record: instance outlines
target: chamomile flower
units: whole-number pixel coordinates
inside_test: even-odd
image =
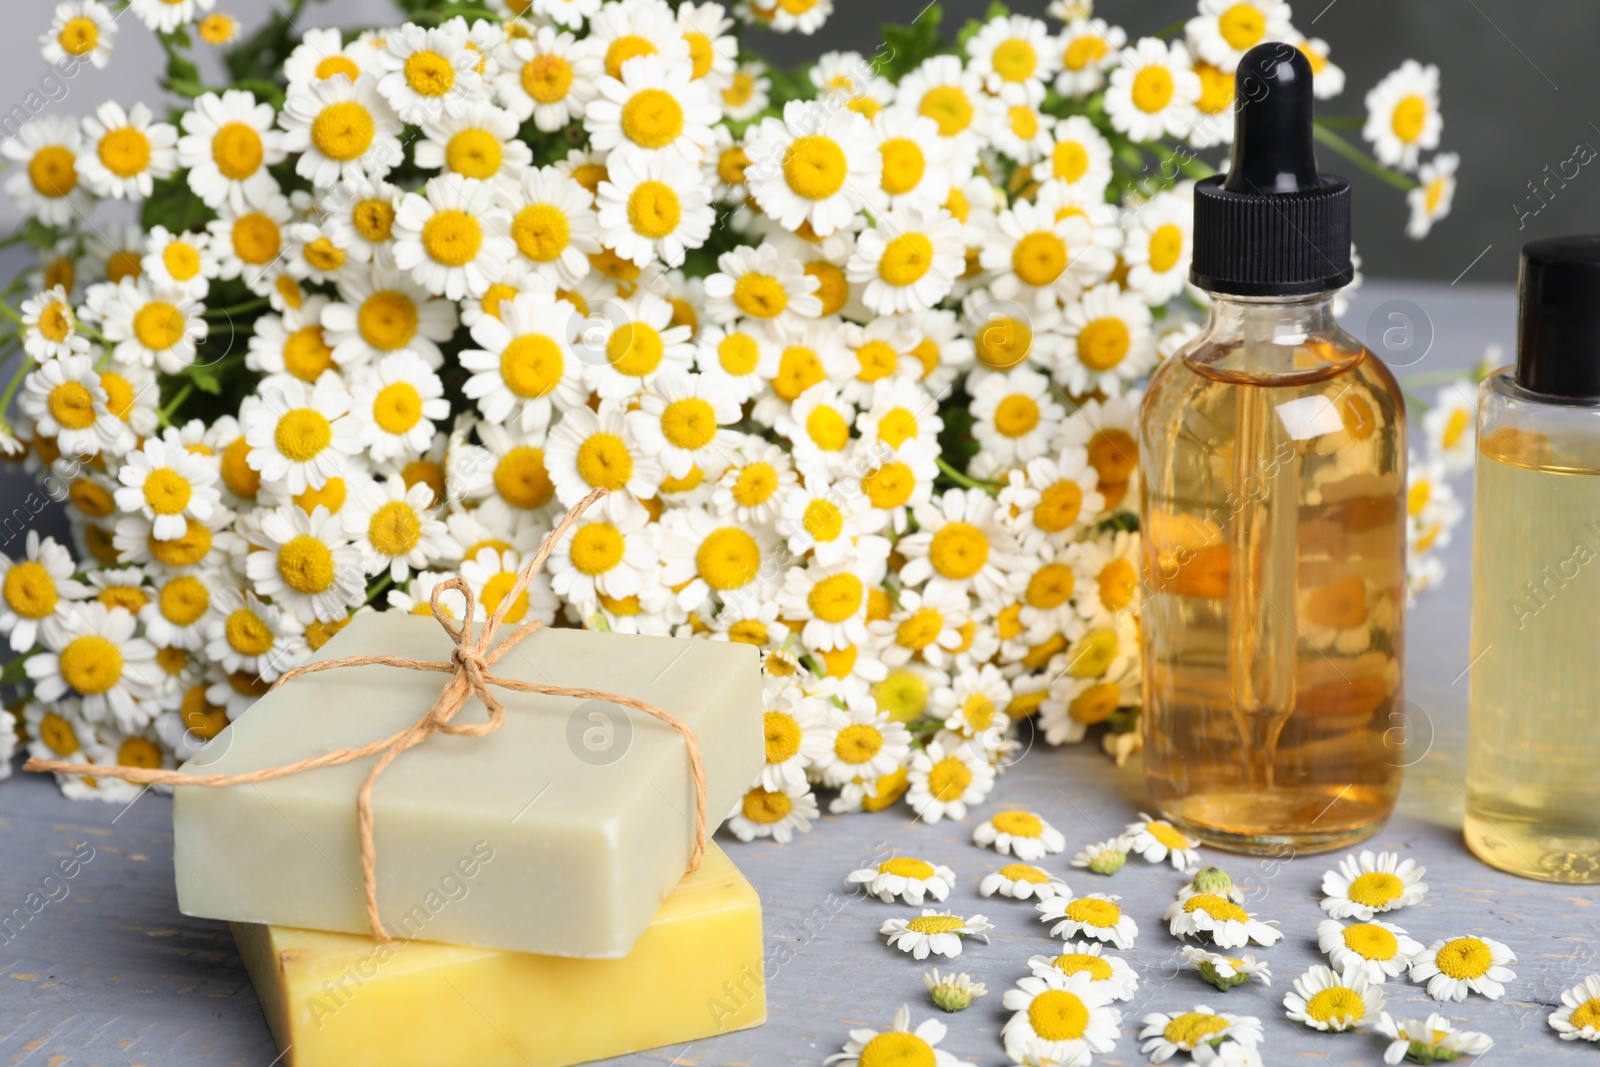
[[[674,323],[673,306],[655,294],[641,289],[630,298],[609,308],[605,316],[612,326],[602,343],[591,347],[585,361],[589,386],[604,400],[630,400],[649,390],[658,374],[691,369],[694,355],[691,327]]]
[[[1066,884],[1045,870],[1029,864],[1013,863],[1005,865],[982,878],[979,885],[980,896],[988,897],[998,893],[1002,896],[1014,899],[1025,900],[1035,898],[1042,900],[1058,897],[1070,897],[1071,893]],[[1048,966],[1048,957],[1034,957],[1045,961]]]
[[[181,573],[168,576],[157,582],[154,594],[138,613],[146,638],[159,650],[181,649],[193,653],[201,651],[205,644],[205,620],[211,604],[212,590],[206,579],[194,574]],[[164,653],[158,651],[158,663]]]
[[[965,49],[969,58],[968,69],[982,79],[986,90],[1011,105],[1030,102],[1036,94],[1042,96],[1043,85],[1054,76],[1059,57],[1044,21],[1019,15],[990,19],[966,42]]]
[[[341,31],[335,27],[304,29],[299,43],[289,54],[283,65],[283,72],[286,82],[291,86],[342,76],[353,83],[367,70],[370,60],[370,51],[365,42],[353,42],[348,48],[344,45]]]
[[[500,186],[515,186],[521,173],[532,161],[532,150],[518,138],[519,122],[513,114],[484,100],[472,102],[455,114],[445,113],[422,125],[423,138],[415,143],[413,161],[419,169],[443,172]]]
[[[70,693],[80,698],[83,715],[92,722],[114,722],[124,729],[137,730],[153,719],[156,709],[149,700],[152,685],[158,674],[154,647],[141,637],[136,637],[137,619],[124,608],[110,608],[98,603],[76,604],[60,627],[42,627],[43,650],[25,660],[26,675],[33,681],[35,699],[49,703]]]
[[[1049,378],[1024,366],[1006,373],[986,375],[972,391],[973,433],[980,443],[981,450],[970,471],[978,477],[989,477],[998,472],[1015,468],[1044,455],[1065,413],[1051,395]]]
[[[1200,79],[1189,66],[1186,51],[1181,43],[1168,44],[1157,38],[1147,37],[1120,52],[1117,65],[1111,72],[1104,99],[1106,112],[1114,129],[1138,141],[1184,136],[1195,122],[1201,91]]]
[[[774,546],[767,529],[716,518],[699,506],[668,509],[662,519],[662,580],[677,591],[678,604],[684,611],[695,611],[715,593],[725,600],[732,597],[753,602],[769,595],[774,578],[770,561]],[[900,756],[909,750],[909,741],[902,739]],[[841,768],[840,778],[849,778],[853,772]],[[848,750],[855,755],[861,746],[852,746]],[[879,773],[890,773],[892,766]]]
[[[504,196],[503,203],[510,216],[509,233],[521,257],[540,276],[559,288],[572,288],[591,271],[589,256],[600,252],[599,225],[592,206],[593,195],[573,178],[552,167],[530,169],[523,173],[519,187]]]
[[[582,407],[568,411],[551,432],[546,454],[549,476],[557,496],[565,506],[573,506],[593,489],[602,488],[613,492],[625,490],[639,500],[654,497],[661,478],[660,465],[644,452],[628,426],[624,412],[605,405],[598,414]]]
[[[1114,264],[1114,255],[1094,243],[1092,226],[1084,214],[1070,214],[1060,217],[1036,203],[1020,201],[1000,214],[995,239],[985,245],[981,253],[982,266],[996,275],[991,290],[1000,300],[1017,300],[1032,307],[1076,298],[1087,286],[1104,277]]]
[[[1376,914],[1419,903],[1427,893],[1428,885],[1420,880],[1426,871],[1411,859],[1401,861],[1397,853],[1364,850],[1357,856],[1348,856],[1341,860],[1336,869],[1325,872],[1322,883],[1323,894],[1322,909],[1335,919],[1353,918],[1368,922]]]
[[[493,547],[483,547],[460,565],[460,576],[466,581],[487,615],[493,615],[516,586],[520,572],[525,563],[523,555],[512,549],[498,550]],[[559,606],[545,573],[540,571],[506,607],[503,622],[512,626],[536,620],[546,624],[552,622]]]
[[[824,782],[829,785],[840,786],[857,779],[872,781],[897,770],[907,763],[910,755],[910,735],[905,726],[874,707],[856,706],[845,709],[834,709],[831,716],[835,733],[832,749],[816,765]]]
[[[602,68],[600,56],[591,43],[578,41],[572,33],[562,31],[553,26],[541,26],[527,35],[514,39],[504,46],[500,58],[500,69],[494,80],[495,97],[521,122],[533,121],[537,129],[546,132],[557,131],[582,114],[585,106],[595,93],[595,85]]]
[[[364,75],[353,81],[346,77],[334,77],[291,86],[278,121],[284,131],[281,146],[286,152],[299,154],[295,172],[319,189],[331,189],[342,180],[353,184],[382,177],[404,160],[404,151],[398,137],[403,125],[379,92],[373,78]]]
[[[1049,854],[1058,854],[1064,850],[1066,842],[1062,834],[1037,814],[1018,810],[1005,810],[997,813],[975,827],[972,837],[975,844],[993,849],[1003,855],[1013,855],[1021,860],[1030,862],[1038,860]]]
[[[1563,1041],[1583,1040],[1591,1042],[1600,1041],[1600,976],[1591,974],[1574,986],[1562,990],[1560,995],[1561,1007],[1547,1017],[1548,1023]]]
[[[771,838],[781,844],[788,844],[795,832],[808,832],[812,821],[820,817],[816,800],[808,785],[802,784],[770,790],[758,785],[747,792],[728,816],[726,826],[740,840],[746,842],[760,838]]]
[[[950,1052],[934,1047],[946,1036],[947,1028],[943,1023],[931,1018],[922,1022],[913,1030],[910,1024],[910,1008],[903,1003],[895,1014],[892,1029],[881,1033],[865,1028],[850,1030],[850,1038],[842,1052],[828,1056],[822,1063],[842,1067],[867,1067],[898,1062],[913,1063],[927,1067],[964,1067],[963,1062]],[[983,987],[979,984],[968,996],[981,996]]]
[[[797,32],[808,35],[814,33],[832,13],[834,0],[792,0],[787,4],[780,2],[767,9],[763,7],[763,18],[769,9],[771,30],[781,33]],[[751,0],[753,8],[758,0]]]
[[[252,539],[265,550],[249,553],[245,570],[257,594],[282,607],[302,623],[329,622],[345,617],[349,609],[363,603],[366,586],[360,553],[347,539],[340,519],[319,505],[309,516],[301,507],[291,505],[257,513]]]
[[[100,308],[101,325],[107,340],[114,344],[113,355],[119,363],[130,366],[157,367],[165,373],[176,374],[195,363],[198,347],[208,335],[208,324],[201,316],[204,308],[178,288],[156,289],[143,278],[137,281],[124,278]]]
[[[977,748],[963,744],[948,746],[934,739],[912,756],[908,776],[907,801],[923,822],[934,824],[947,817],[954,820],[964,819],[970,810],[984,800],[993,787],[997,771]],[[1043,884],[1036,884],[1035,891],[1040,900],[1050,895]],[[1028,894],[1019,892],[1007,894],[1025,900]],[[1028,880],[1022,873],[1014,876]],[[991,895],[993,888],[982,895]]]
[[[1120,395],[1133,380],[1145,374],[1157,359],[1149,309],[1138,295],[1123,290],[1113,282],[1094,287],[1066,309],[1062,329],[1068,352],[1055,367],[1055,378],[1072,396],[1085,396],[1097,392],[1112,397]]]
[[[450,410],[440,378],[421,357],[410,351],[390,353],[366,368],[355,378],[351,390],[351,412],[361,423],[364,445],[375,462],[381,463],[394,458],[426,451],[432,441],[437,424],[449,418]]]
[[[1181,950],[1186,965],[1198,972],[1202,978],[1219,989],[1225,991],[1248,982],[1253,978],[1265,985],[1271,985],[1270,969],[1267,964],[1256,960],[1253,955],[1245,954],[1240,957],[1233,957],[1192,946],[1184,945]]]
[[[1087,451],[1079,447],[1062,447],[1058,444],[1051,449],[1055,456],[1041,456],[1030,460],[1020,469],[1007,472],[1007,484],[998,492],[1002,517],[1020,541],[1031,544],[1042,540],[1063,547],[1073,542],[1082,524],[1097,517],[1104,510],[1104,499],[1098,491],[1098,474],[1087,462]]]
[[[1505,990],[1505,983],[1515,979],[1515,973],[1508,965],[1517,961],[1516,954],[1504,944],[1488,937],[1462,936],[1447,940],[1436,940],[1414,958],[1409,969],[1410,980],[1417,983],[1426,982],[1429,996],[1438,1001],[1464,1001],[1469,993],[1478,993],[1492,1000],[1500,999]]]
[[[1404,1019],[1397,1021],[1386,1012],[1382,1012],[1374,1027],[1378,1033],[1391,1039],[1384,1053],[1385,1064],[1396,1064],[1407,1058],[1419,1064],[1454,1061],[1464,1055],[1479,1056],[1490,1050],[1494,1043],[1489,1035],[1478,1032],[1457,1030],[1449,1020],[1437,1013],[1430,1014],[1426,1020]],[[1568,1033],[1562,1032],[1561,1037],[1568,1038]]]
[[[1130,852],[1136,852],[1149,863],[1159,863],[1169,858],[1175,870],[1183,871],[1199,862],[1198,843],[1164,820],[1153,819],[1141,812],[1140,821],[1126,824],[1123,834],[1128,840]]]
[[[1405,231],[1412,239],[1421,239],[1429,233],[1433,224],[1449,215],[1456,187],[1456,174],[1459,164],[1459,155],[1455,153],[1440,153],[1419,168],[1417,177],[1419,185],[1406,194],[1411,214]]]
[[[213,209],[226,205],[236,214],[243,213],[248,206],[265,204],[280,188],[269,168],[286,159],[282,133],[274,128],[275,110],[270,103],[257,101],[253,93],[243,90],[226,90],[222,95],[206,92],[194,100],[193,108],[181,117],[182,136],[176,141],[177,163],[187,171],[187,183],[191,191]]]
[[[37,434],[54,439],[62,452],[75,455],[93,455],[116,440],[121,432],[120,422],[108,409],[109,397],[101,375],[95,372],[93,357],[86,355],[47,359],[26,375],[19,406],[23,414],[33,420]]]
[[[1424,946],[1407,935],[1403,928],[1377,920],[1344,925],[1334,918],[1319,922],[1317,929],[1319,949],[1328,955],[1332,968],[1341,972],[1354,967],[1362,968],[1371,982],[1380,983],[1404,973],[1424,950]]]
[[[373,65],[380,74],[376,88],[406,123],[416,125],[448,115],[459,114],[485,95],[486,87],[478,67],[482,56],[469,45],[465,20],[455,20],[429,29],[409,23],[385,34],[382,46],[373,52]]]
[[[69,550],[49,537],[41,538],[36,530],[29,530],[24,541],[24,555],[17,560],[0,553],[0,634],[9,634],[10,647],[16,652],[27,652],[43,640],[46,632],[59,641],[69,621],[75,619],[76,602],[88,598],[93,590],[72,578],[76,568]]]
[[[873,866],[852,871],[845,880],[850,885],[865,885],[865,891],[885,903],[892,903],[898,898],[911,905],[921,906],[927,897],[940,902],[945,900],[956,881],[955,872],[947,867],[909,856],[895,856]]]
[[[1423,419],[1423,430],[1429,444],[1429,451],[1443,461],[1446,472],[1455,473],[1471,468],[1476,450],[1476,431],[1477,403],[1473,390],[1462,383],[1442,387],[1435,395]]]
[[[630,497],[620,493],[609,495],[580,519],[570,536],[557,544],[550,557],[549,568],[553,591],[581,608],[593,609],[601,596],[616,600],[639,595],[660,564],[649,513]]]
[[[713,141],[711,129],[720,115],[704,82],[693,80],[692,64],[672,61],[658,55],[641,55],[623,65],[620,74],[603,77],[596,84],[597,94],[585,107],[585,122],[593,149],[612,153],[607,167],[624,159],[638,164],[661,152],[696,164]]]
[[[285,609],[263,602],[252,592],[243,592],[228,585],[213,587],[205,628],[206,632],[205,658],[225,672],[242,675],[270,683],[304,657],[306,650],[302,624]]]
[[[432,510],[433,489],[421,482],[408,487],[401,475],[390,475],[384,480],[365,480],[354,486],[348,504],[339,511],[342,524],[363,561],[366,574],[380,574],[387,571],[394,582],[403,583],[414,570],[422,571],[435,561],[456,558],[462,549],[449,535],[445,525]]]
[[[872,119],[872,127],[879,140],[877,148],[882,161],[880,188],[891,207],[917,203],[927,206],[944,205],[949,198],[952,185],[951,176],[970,170],[973,162],[964,145],[959,152],[955,143],[939,136],[938,123],[906,106],[885,108]]]
[[[724,116],[734,121],[748,121],[766,109],[770,102],[771,79],[764,64],[757,62],[743,62],[737,66],[727,84],[718,93]]]
[[[1175,900],[1162,914],[1173,936],[1185,941],[1190,936],[1208,935],[1218,948],[1242,947],[1252,941],[1268,947],[1284,937],[1273,925],[1253,919],[1245,909],[1222,896],[1211,893],[1197,893]]]
[[[571,349],[580,321],[574,306],[548,292],[523,292],[499,305],[499,316],[484,316],[472,325],[472,338],[483,348],[465,350],[458,356],[462,366],[473,373],[463,388],[464,395],[475,401],[486,419],[494,423],[511,423],[524,432],[541,431],[550,424],[553,411],[580,407],[587,399],[581,364]]]
[[[1316,965],[1294,980],[1292,990],[1285,994],[1283,1002],[1288,1018],[1318,1030],[1339,1032],[1351,1029],[1367,1021],[1384,1007],[1385,998],[1379,986],[1370,982],[1364,969],[1357,967],[1338,973],[1325,966]]]
[[[1050,152],[1054,145],[1052,134],[1057,118],[1042,110],[1040,104],[1035,102],[1008,103],[996,97],[985,106],[989,116],[985,122],[989,141],[996,151],[1026,166],[1031,166]]]
[[[1072,866],[1087,869],[1094,873],[1107,876],[1114,874],[1124,865],[1131,847],[1127,837],[1120,836],[1088,845],[1075,854],[1070,862]]]
[[[921,916],[911,919],[889,919],[880,926],[880,934],[887,935],[887,945],[912,955],[918,961],[926,959],[931,954],[953,958],[961,954],[963,937],[974,936],[988,942],[988,934],[994,927],[983,915],[977,914],[968,918],[935,909],[924,909]]]
[[[809,696],[797,685],[787,685],[775,692],[770,685],[763,690],[763,729],[765,741],[765,761],[758,782],[762,787],[773,790],[804,787],[808,769],[826,760],[831,750],[835,732],[822,698]],[[756,635],[747,624],[741,628],[739,622],[731,621],[724,635],[728,640],[743,640]]]
[[[220,264],[212,253],[208,235],[189,232],[174,234],[158,224],[151,230],[147,252],[141,261],[142,274],[154,288],[176,290],[189,301],[203,301],[208,294],[211,282],[220,272]]]
[[[408,193],[397,206],[394,228],[396,266],[407,271],[428,291],[455,301],[465,296],[480,297],[500,275],[516,249],[510,236],[511,221],[508,213],[494,204],[493,186],[468,178],[435,177],[425,184],[421,193]]]
[[[1329,44],[1320,38],[1299,38],[1292,34],[1290,40],[1308,60],[1313,72],[1313,89],[1316,99],[1327,99],[1341,95],[1345,86],[1345,71],[1329,59]]]
[[[90,344],[89,339],[78,332],[78,321],[65,290],[59,285],[23,301],[21,307],[23,347],[26,353],[36,361],[66,357],[88,351]]]
[[[942,208],[930,208],[914,204],[892,208],[877,218],[874,225],[861,233],[846,269],[851,283],[864,283],[862,300],[869,309],[883,315],[905,314],[929,309],[945,298],[966,266],[959,222]]]
[[[171,34],[187,23],[195,21],[202,12],[210,11],[215,5],[215,0],[131,0],[127,8],[152,30],[160,33]]]
[[[1050,934],[1068,940],[1079,936],[1110,943],[1124,950],[1131,948],[1138,934],[1138,927],[1133,919],[1122,912],[1119,902],[1122,897],[1098,893],[1093,893],[1072,899],[1058,898],[1040,901],[1036,907],[1040,914],[1040,921],[1054,923]],[[1017,812],[1008,812],[994,818],[1024,814]]]
[[[326,194],[320,230],[331,243],[345,252],[347,264],[373,264],[380,267],[393,268],[393,227],[396,204],[402,194],[398,188],[384,181],[364,178],[351,182],[341,181]]]
[[[1055,91],[1064,96],[1084,96],[1099,90],[1105,83],[1105,73],[1117,63],[1119,50],[1126,44],[1126,33],[1121,27],[1111,26],[1103,19],[1083,17],[1071,20],[1061,32],[1057,40],[1059,52],[1059,69],[1054,82]]]
[[[941,497],[914,508],[919,531],[898,541],[897,550],[908,560],[900,571],[902,583],[911,587],[948,588],[985,597],[998,595],[1006,583],[1004,571],[1015,551],[1014,541],[1001,523],[995,501],[982,490],[948,489]]]
[[[177,130],[168,123],[153,122],[153,113],[148,106],[138,103],[126,110],[114,101],[107,101],[99,106],[92,116],[83,120],[83,137],[86,150],[77,162],[78,174],[91,191],[103,197],[139,201],[151,195],[154,181],[170,176],[177,166]]]
[[[241,421],[248,447],[247,464],[267,481],[284,480],[291,494],[322,488],[328,479],[342,473],[347,458],[362,452],[364,431],[361,420],[350,412],[350,396],[336,376],[324,375],[313,386],[292,378],[262,384],[260,406],[243,413]]]
[[[1246,51],[1263,41],[1283,40],[1291,33],[1289,4],[1280,0],[1199,0],[1199,14],[1188,21],[1185,27],[1188,45],[1201,59],[1231,75]]]
[[[974,124],[980,114],[983,91],[982,80],[976,72],[964,66],[959,56],[939,55],[925,60],[901,80],[896,92],[896,102],[910,107],[936,123],[940,137],[959,140],[965,148],[979,134]]]
[[[1094,1054],[1111,1053],[1118,1038],[1122,1019],[1121,1011],[1111,1005],[1114,992],[1085,971],[1067,975],[1054,969],[1038,971],[1017,981],[1015,987],[1005,992],[1002,1005],[1013,1014],[1001,1031],[1007,1053],[1014,1061],[1065,1064],[1088,1064]]]
[[[608,160],[608,179],[600,184],[596,205],[602,245],[643,268],[657,259],[669,266],[681,266],[687,251],[704,245],[717,218],[697,164],[676,154],[658,153],[644,156],[617,154]]]
[[[210,247],[219,264],[218,277],[224,280],[239,278],[256,294],[264,295],[276,292],[276,281],[287,269],[286,247],[290,244],[288,233],[292,217],[292,209],[285,196],[273,195],[261,204],[236,215],[225,207],[220,217],[206,224],[211,237]]]
[[[1396,70],[1386,76],[1366,94],[1367,118],[1361,135],[1373,145],[1374,154],[1380,163],[1404,170],[1416,170],[1421,151],[1437,148],[1442,129],[1442,119],[1438,107],[1439,67],[1430,64],[1425,67],[1409,58]]]
[[[127,456],[118,471],[121,486],[116,492],[117,507],[122,511],[139,513],[152,522],[152,536],[158,540],[173,540],[186,534],[188,516],[206,523],[220,505],[220,494],[215,485],[219,475],[216,468],[183,448],[172,446],[160,438],[150,438]]]
[[[705,281],[706,313],[716,325],[731,325],[742,317],[764,323],[786,334],[804,330],[805,320],[816,319],[822,313],[818,279],[806,273],[803,264],[785,256],[770,241],[754,246],[744,245],[721,254],[717,262],[718,270]]]
[[[43,114],[25,123],[17,133],[0,144],[0,155],[20,165],[6,180],[4,189],[13,198],[22,213],[47,225],[62,226],[79,217],[85,217],[90,201],[87,183],[80,183],[80,167],[85,165],[82,136],[77,122],[64,116]]]
[[[981,982],[974,982],[967,973],[946,973],[942,977],[936,968],[922,976],[933,1003],[948,1012],[963,1010],[975,1000],[987,994],[987,987]]]
[[[1179,192],[1165,190],[1140,207],[1133,220],[1125,244],[1123,255],[1129,266],[1127,286],[1152,307],[1162,305],[1182,291],[1187,280],[1192,253],[1192,199]]]
[[[1175,1013],[1156,1012],[1145,1015],[1142,1020],[1145,1025],[1139,1035],[1142,1041],[1141,1050],[1153,1064],[1160,1064],[1183,1052],[1194,1056],[1200,1048],[1219,1044],[1225,1040],[1250,1048],[1257,1046],[1263,1037],[1259,1018],[1215,1011],[1206,1005],[1196,1005],[1192,1010]]]
[[[850,109],[829,111],[814,103],[790,100],[781,119],[766,117],[747,137],[746,151],[753,162],[744,174],[751,193],[759,207],[787,230],[796,231],[808,223],[812,232],[824,238],[850,226],[858,210],[869,205],[869,197],[881,184],[882,161],[870,123]]]
[[[405,588],[391,588],[386,595],[386,602],[390,609],[414,615],[432,616],[433,591],[445,580],[455,576],[429,571],[420,571]],[[465,613],[466,601],[462,591],[454,587],[439,590],[439,606],[447,618],[459,622]],[[481,603],[475,603],[475,621],[483,621],[488,617]]]
[[[745,523],[770,524],[779,514],[784,496],[798,481],[790,455],[778,446],[752,436],[745,439],[728,458],[729,464],[719,481],[712,500],[713,509],[720,514],[732,516]]]
[[[1028,965],[1032,973],[1051,972],[1068,976],[1079,974],[1089,974],[1092,988],[1106,990],[1114,1000],[1130,1000],[1136,992],[1139,979],[1133,967],[1120,957],[1104,954],[1104,946],[1101,942],[1080,941],[1064,943],[1062,953],[1051,955],[1037,955],[1029,958]]]
[[[40,38],[42,56],[48,64],[66,70],[77,62],[86,60],[97,69],[104,69],[109,61],[115,44],[116,18],[100,0],[66,0],[55,6],[50,28]]]

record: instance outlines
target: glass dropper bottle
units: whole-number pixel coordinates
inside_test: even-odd
[[[1312,71],[1298,49],[1270,41],[1247,52],[1237,70],[1235,136],[1229,173],[1196,184],[1193,282],[1212,298],[1207,328],[1154,373],[1141,410],[1141,511],[1147,590],[1142,618],[1144,758],[1154,804],[1175,824],[1219,848],[1280,855],[1337,848],[1369,836],[1391,813],[1401,780],[1402,627],[1405,597],[1405,428],[1402,395],[1387,367],[1335,322],[1331,299],[1351,279],[1349,183],[1318,172],[1312,137]]]

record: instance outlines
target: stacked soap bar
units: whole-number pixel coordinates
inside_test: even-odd
[[[380,916],[391,935],[526,953],[616,959],[627,955],[687,870],[694,839],[695,796],[685,738],[654,717],[613,704],[501,690],[508,715],[500,731],[483,738],[437,734],[394,760],[377,783],[373,802]],[[178,903],[185,914],[269,925],[351,933],[369,932],[357,846],[356,797],[372,758],[251,785],[177,789],[174,810]],[[765,760],[756,650],[728,643],[545,629],[521,641],[493,670],[519,680],[622,694],[665,709],[696,731],[707,776],[708,835],[747,787]],[[334,669],[296,679],[261,699],[183,768],[191,774],[238,773],[291,762],[395,734],[427,713],[447,675],[372,665]],[[320,650],[318,659],[380,654],[447,662],[453,646],[435,619],[387,611],[360,616]],[[454,721],[482,722],[488,713],[475,698]],[[495,856],[466,881],[461,869],[487,848]],[[450,900],[456,882],[466,885],[462,900]]]
[[[615,960],[574,959],[421,942],[375,942],[371,937],[235,922],[234,935],[280,1048],[287,1049],[291,1067],[433,1067],[454,1063],[485,1067],[556,1067],[700,1039],[761,1024],[766,1017],[760,907],[755,891],[720,849],[711,844],[699,869],[682,880],[626,957]],[[480,866],[486,870],[499,861],[498,855]]]

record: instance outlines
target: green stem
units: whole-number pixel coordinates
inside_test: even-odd
[[[1319,122],[1313,125],[1314,138],[1370,174],[1402,191],[1408,192],[1420,187],[1417,182],[1378,163],[1361,150]]]
[[[244,314],[270,306],[270,297],[261,297],[226,308],[214,308],[208,309],[202,314],[202,318],[227,317]]]
[[[985,481],[973,478],[957,470],[941,457],[937,457],[936,462],[940,470],[948,477],[959,485],[967,488],[980,490],[992,496],[996,495],[1002,483]]]
[[[7,248],[26,240],[26,236],[24,231],[20,230],[16,232],[0,241],[0,249]]]
[[[184,383],[170,402],[163,407],[159,414],[160,422],[164,427],[170,425],[170,419],[175,412],[194,390],[195,384],[192,379]]]
[[[33,368],[34,362],[32,356],[24,354],[18,368],[0,398],[0,419],[4,419],[13,396],[28,372]]]
[[[1168,39],[1176,35],[1185,31],[1188,19],[1181,19],[1158,31],[1153,35],[1162,39]]]
[[[389,572],[385,572],[370,589],[366,602],[369,604],[373,603],[375,599],[393,584],[392,576]]]
[[[1365,126],[1366,118],[1357,116],[1317,116],[1314,123],[1333,129],[1341,129],[1360,130]]]
[[[19,327],[23,325],[23,319],[19,312],[12,308],[6,303],[0,301],[0,313],[4,313],[5,317],[16,323]]]

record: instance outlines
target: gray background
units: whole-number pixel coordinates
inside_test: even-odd
[[[1541,207],[1528,190],[1583,142],[1600,150],[1600,110],[1593,56],[1600,36],[1600,5],[1588,0],[1297,0],[1293,6],[1297,29],[1330,42],[1334,60],[1347,71],[1347,91],[1325,107],[1328,115],[1361,116],[1365,91],[1407,57],[1438,64],[1442,71],[1443,148],[1461,154],[1460,186],[1453,213],[1422,243],[1403,236],[1407,210],[1402,193],[1342,166],[1357,188],[1356,239],[1370,275],[1454,280],[1466,270],[1472,280],[1509,281],[1515,277],[1517,248],[1528,239],[1600,228],[1600,179],[1588,165],[1535,215],[1519,222],[1519,213]],[[927,0],[838,0],[832,17],[815,36],[750,34],[748,47],[775,61],[798,63],[828,49],[854,48],[869,53],[876,47],[878,23],[910,21]],[[67,98],[49,106],[82,115],[104,99],[158,101],[155,79],[163,60],[152,35],[126,18],[110,68],[84,71],[69,83]],[[25,98],[47,69],[37,50],[37,37],[48,27],[50,5],[44,0],[6,0],[7,33],[0,40],[0,115]],[[1193,14],[1193,0],[1099,0],[1098,13],[1137,36],[1159,31]],[[391,7],[382,0],[332,0],[307,6],[304,24],[364,25],[386,20]],[[943,4],[946,36],[986,9],[989,0],[951,0]],[[280,0],[232,0],[222,6],[250,28],[261,23]],[[1014,10],[1042,15],[1044,0],[1018,0]],[[15,220],[9,200],[0,209],[0,226]]]

